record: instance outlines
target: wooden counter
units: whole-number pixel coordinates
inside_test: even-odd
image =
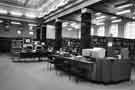
[[[130,80],[131,72],[131,66],[132,66],[129,60],[119,60],[113,59],[115,60],[101,59],[96,59],[96,74],[95,72],[92,78],[94,80],[98,82],[111,83],[119,82],[122,81],[126,81]]]
[[[89,79],[91,76],[91,72],[94,72],[92,71],[95,64],[94,62],[86,61],[83,60],[79,61],[81,60],[76,60],[71,57],[66,57],[55,55],[52,56],[56,59],[54,61],[55,65],[59,67],[65,71],[67,71],[71,73],[76,74],[78,76],[80,76],[84,78]]]
[[[131,72],[131,65],[128,60],[116,60],[100,59],[95,59],[94,63],[93,61],[81,60],[75,60],[74,58],[70,57],[66,57],[57,55],[53,55],[54,59],[55,58],[54,62],[56,66],[58,66],[62,69],[66,71],[70,71],[70,72],[75,74],[81,76],[86,79],[89,80],[97,82],[106,83],[113,83],[117,82],[130,80]]]

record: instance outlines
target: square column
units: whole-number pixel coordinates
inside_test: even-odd
[[[59,50],[62,46],[62,22],[60,20],[56,20],[55,25],[55,50]]]
[[[82,9],[81,18],[81,38],[80,45],[81,49],[84,49],[92,47],[90,44],[91,42],[91,33],[90,35],[91,31],[91,24],[92,26],[91,21],[92,20],[91,17],[92,13],[91,10],[84,8],[86,9]]]
[[[47,26],[46,25],[42,25],[42,32],[41,37],[43,42],[47,41],[46,40],[46,32]]]
[[[36,39],[40,41],[41,39],[41,26],[39,26],[38,28],[37,26],[36,35]]]

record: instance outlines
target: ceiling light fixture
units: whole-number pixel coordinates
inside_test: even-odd
[[[30,26],[38,26],[35,24],[27,24]]]
[[[20,25],[22,23],[13,21],[12,20],[11,24],[16,24]]]
[[[101,23],[105,21],[105,19],[97,19],[99,20],[93,19],[92,21],[92,25],[93,24]]]
[[[128,10],[124,10],[116,13],[118,15],[129,13],[132,11],[129,9]]]
[[[17,34],[20,35],[22,33],[21,30],[17,30]]]
[[[121,22],[123,20],[120,19],[116,19],[118,20],[113,20],[112,23]]]
[[[135,19],[135,16],[133,16],[132,19]]]
[[[8,11],[4,9],[0,9],[0,13],[3,14],[8,14]]]
[[[127,4],[116,7],[116,9],[122,9],[133,6],[133,4],[129,3],[131,4]]]
[[[112,17],[111,18],[111,19],[115,19],[118,18],[114,16]]]
[[[102,14],[101,13],[99,12],[94,15],[98,16]]]
[[[23,13],[16,11],[11,11],[10,14],[14,16],[18,16],[19,17],[23,15]]]
[[[102,19],[106,17],[107,16],[99,16],[101,17],[96,17],[96,19]]]
[[[31,13],[27,13],[24,15],[28,18],[33,18],[31,19],[36,18],[36,15],[35,15]]]
[[[3,20],[0,20],[0,23],[3,23]]]
[[[30,31],[29,34],[29,35],[33,36],[31,35],[34,35],[34,32]]]

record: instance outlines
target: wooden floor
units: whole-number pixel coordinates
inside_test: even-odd
[[[80,79],[70,75],[66,74],[63,72],[55,69],[53,65],[46,62],[37,62],[31,63],[33,62],[25,63],[13,63],[10,56],[5,54],[1,54],[0,57],[0,90],[135,90],[135,72],[132,72],[132,77],[131,75],[132,81],[128,82],[126,82],[114,85],[107,85],[97,84],[85,81],[80,80]]]

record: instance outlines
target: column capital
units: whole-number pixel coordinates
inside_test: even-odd
[[[82,8],[81,11],[81,13],[91,13],[94,12],[90,9],[86,8]]]
[[[48,25],[46,24],[42,24],[41,27],[46,27]]]
[[[63,21],[59,19],[55,19],[55,22],[61,22]]]
[[[123,18],[121,23],[126,23],[130,21],[125,19],[124,19]]]

